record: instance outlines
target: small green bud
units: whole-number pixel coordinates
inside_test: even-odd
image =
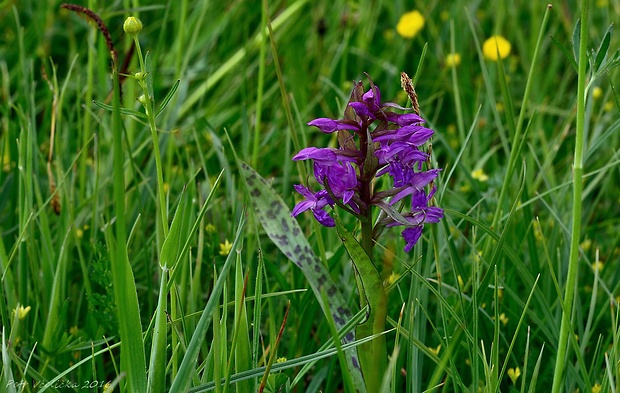
[[[146,107],[148,103],[147,99],[145,95],[142,95],[138,97],[137,100],[139,102],[144,106]]]
[[[147,73],[140,72],[136,72],[134,75],[135,78],[140,82],[145,80],[146,74]]]
[[[123,28],[125,32],[126,33],[133,36],[139,34],[142,29],[143,25],[141,21],[135,17],[131,16],[133,17],[128,17],[125,21],[123,25]]]

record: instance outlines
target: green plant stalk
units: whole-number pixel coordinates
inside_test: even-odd
[[[370,209],[367,214],[367,219],[362,224],[362,244],[360,245],[354,237],[346,231],[338,219],[336,222],[338,233],[354,265],[356,273],[356,280],[359,291],[361,309],[368,306],[367,319],[356,327],[356,339],[360,340],[375,335],[380,335],[368,343],[360,344],[358,354],[364,378],[365,387],[368,392],[379,392],[388,366],[386,338],[384,334],[387,314],[387,297],[380,274],[371,258],[373,242],[372,235],[372,218]]]
[[[579,53],[577,103],[576,128],[576,135],[573,174],[574,178],[573,185],[573,195],[572,228],[569,261],[564,299],[563,300],[564,305],[558,341],[558,351],[556,359],[552,389],[552,393],[559,393],[564,383],[563,376],[567,360],[569,342],[568,337],[571,328],[571,318],[570,314],[573,306],[575,286],[578,269],[579,246],[581,226],[582,197],[583,183],[583,155],[584,141],[585,107],[586,99],[585,90],[587,79],[587,39],[589,11],[589,0],[582,0],[580,40]]]
[[[262,111],[263,94],[264,90],[265,69],[266,49],[267,45],[266,38],[268,31],[266,31],[267,21],[268,7],[265,0],[262,2],[261,13],[261,24],[259,56],[258,83],[257,85],[256,108],[255,124],[253,140],[252,166],[256,168],[257,167],[260,142]]]
[[[146,364],[140,317],[140,312],[133,273],[128,259],[126,239],[127,240],[125,216],[125,190],[123,140],[122,121],[120,111],[120,92],[118,71],[114,63],[113,74],[114,89],[113,104],[114,108],[112,125],[113,133],[113,181],[116,222],[115,223],[115,256],[111,262],[115,300],[119,322],[121,345],[122,368],[127,371],[129,392],[145,392],[147,388],[146,373]]]
[[[155,123],[155,116],[153,99],[150,95],[144,79],[140,79],[139,83],[143,90],[145,99],[143,104],[144,106],[153,142],[153,150],[156,167],[158,194],[161,223],[163,231],[163,238],[167,237],[169,228],[168,229],[168,224],[166,204],[164,188],[162,163],[157,130]],[[147,72],[139,41],[137,35],[133,35],[134,42],[140,65],[141,71],[145,76]]]
[[[453,66],[451,69],[451,76],[454,100],[457,122],[459,137],[461,143],[465,143],[465,130],[464,119],[460,96],[461,96],[460,91],[458,78],[457,71],[457,67]],[[454,21],[452,20],[450,24],[450,49],[452,54],[456,53],[455,43],[454,28]]]
[[[549,16],[550,6],[548,6],[543,18],[532,60],[532,63],[529,72],[523,97],[523,101],[517,122],[511,147],[506,176],[501,188],[495,213],[493,217],[491,228],[496,230],[498,225],[508,188],[512,178],[521,149],[519,148],[523,133],[523,124],[532,85],[533,75],[536,70],[537,61],[539,52],[541,46]],[[488,255],[491,242],[487,240],[484,255]]]

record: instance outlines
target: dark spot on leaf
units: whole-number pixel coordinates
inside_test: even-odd
[[[281,222],[283,230],[288,232],[289,231],[289,227],[286,219],[282,217]]]
[[[257,189],[259,188],[256,188],[252,190],[250,194],[255,197],[259,197],[261,194],[260,190]]]
[[[360,368],[359,365],[358,361],[356,357],[352,357],[352,362],[354,367],[358,369]],[[351,332],[350,334],[352,335]]]
[[[295,255],[296,254],[300,254],[302,250],[301,249],[300,245],[297,245],[294,250]]]
[[[294,236],[295,236],[299,235],[300,231],[300,229],[296,226],[294,226],[292,232]]]
[[[322,275],[318,278],[317,282],[318,280],[319,285],[323,286],[322,285],[327,281],[327,278],[323,275]]]
[[[315,265],[314,269],[316,272],[320,272],[321,270],[320,265],[316,264]]]
[[[334,286],[331,286],[328,290],[327,292],[328,296],[332,297],[336,294],[337,290],[338,289]]]
[[[266,216],[270,219],[275,219],[275,215],[273,211],[272,210],[268,210],[266,213]]]

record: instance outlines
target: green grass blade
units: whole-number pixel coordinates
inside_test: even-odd
[[[125,189],[123,135],[120,107],[120,96],[118,74],[115,68],[113,72],[114,87],[112,127],[113,133],[113,154],[114,158],[113,177],[115,210],[116,218],[114,240],[112,234],[108,232],[110,242],[111,256],[111,266],[115,299],[119,325],[121,344],[121,369],[127,372],[128,385],[131,392],[147,392],[146,364],[140,317],[140,311],[133,271],[128,259],[125,214]]]
[[[146,120],[147,118],[146,114],[135,110],[125,108],[121,108],[120,110],[121,114],[134,116],[139,119],[143,119]],[[112,105],[108,105],[99,101],[95,100],[92,102],[97,106],[105,110],[107,110],[111,112],[114,111],[114,107]]]
[[[181,80],[177,80],[168,92],[162,101],[162,102],[158,109],[157,109],[155,117],[159,116],[171,101],[179,86]]]
[[[243,229],[245,225],[245,214],[242,214],[237,227],[236,237],[233,243],[232,248],[222,268],[219,276],[195,330],[193,334],[184,356],[176,377],[173,382],[169,392],[174,393],[187,392],[190,385],[191,379],[195,371],[196,363],[201,346],[212,319],[215,307],[219,307],[219,300],[230,269],[235,259],[235,252],[240,242],[243,235]]]

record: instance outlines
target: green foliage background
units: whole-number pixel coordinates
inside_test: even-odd
[[[197,233],[181,230],[191,246],[173,283],[168,304],[181,319],[169,321],[165,390],[174,380],[183,354],[226,258],[220,254],[220,244],[232,239],[249,202],[233,156],[250,163],[292,207],[297,200],[291,185],[306,181],[291,159],[298,147],[336,145],[337,140],[304,125],[315,117],[341,117],[353,81],[371,76],[385,99],[405,105],[407,97],[400,89],[400,71],[415,75],[422,113],[436,133],[433,143],[434,164],[442,169],[437,200],[447,215],[408,256],[397,231],[387,231],[375,251],[386,283],[393,283],[388,300],[389,325],[403,330],[387,333],[388,348],[395,351],[392,391],[424,391],[444,382],[446,391],[545,389],[552,379],[561,315],[560,301],[569,252],[577,72],[551,37],[572,51],[572,36],[580,11],[575,1],[554,1],[534,71],[528,75],[547,3],[527,1],[500,2],[460,1],[268,1],[277,58],[265,35],[260,1],[90,1],[82,3],[97,13],[107,25],[122,62],[130,54],[131,40],[121,31],[125,16],[138,16],[145,25],[140,37],[143,51],[150,51],[156,105],[179,79],[177,94],[157,119],[169,216],[177,209],[184,187],[190,203],[185,214],[194,220],[222,168],[225,173]],[[54,1],[0,2],[0,153],[0,266],[2,270],[3,390],[12,381],[29,380],[25,391],[35,391],[34,381],[48,381],[119,338],[110,267],[110,242],[104,230],[115,221],[113,196],[112,115],[91,102],[109,102],[112,89],[109,52],[95,26]],[[614,68],[597,80],[587,99],[584,166],[585,180],[581,253],[576,303],[573,312],[574,341],[566,373],[566,391],[589,391],[598,383],[607,391],[620,388],[617,305],[620,294],[620,210],[618,73]],[[200,386],[225,373],[237,343],[234,332],[245,332],[246,347],[259,349],[258,354],[237,354],[233,363],[254,370],[268,361],[288,302],[291,310],[276,355],[290,359],[315,353],[332,335],[317,301],[300,271],[267,239],[259,224],[250,218],[237,248],[239,269],[229,277],[211,327],[202,346],[191,386]],[[143,332],[147,330],[158,304],[160,270],[157,257],[163,241],[158,229],[155,164],[149,130],[145,120],[124,115],[125,183],[129,258],[136,283]],[[309,214],[298,217],[301,226],[355,311],[359,309],[351,264],[334,229],[317,227]],[[337,391],[344,385],[340,364],[336,356],[318,361],[293,388],[297,391]],[[119,350],[114,347],[64,375],[67,381],[113,381],[120,373]],[[597,49],[609,25],[618,20],[620,2],[599,0],[592,4],[589,47]],[[512,44],[512,51],[501,67],[480,57],[479,45],[492,34],[504,35]],[[526,136],[514,177],[505,176],[515,119],[525,105]],[[415,8],[425,16],[426,25],[414,39],[401,38],[394,29],[401,15]],[[247,290],[247,310],[250,322],[244,331],[233,317],[242,302],[238,290],[246,273],[249,277]],[[140,111],[138,85],[129,77],[123,83],[123,107]],[[503,182],[508,182],[508,201],[499,210],[499,227],[490,228]],[[246,385],[216,386],[216,390],[254,391],[260,378]],[[500,371],[505,366],[522,370],[516,385]],[[454,51],[462,57],[455,71],[445,65],[446,56]],[[280,83],[284,88],[294,122],[288,123]],[[18,304],[31,307],[24,320],[13,314]],[[292,382],[302,366],[280,371]],[[522,100],[528,76],[533,84],[528,103]],[[127,68],[132,73],[139,69],[135,53]],[[487,181],[471,174],[480,168],[488,177]],[[612,35],[610,57],[620,41]],[[148,362],[151,336],[144,336]],[[302,141],[295,147],[293,134]]]

